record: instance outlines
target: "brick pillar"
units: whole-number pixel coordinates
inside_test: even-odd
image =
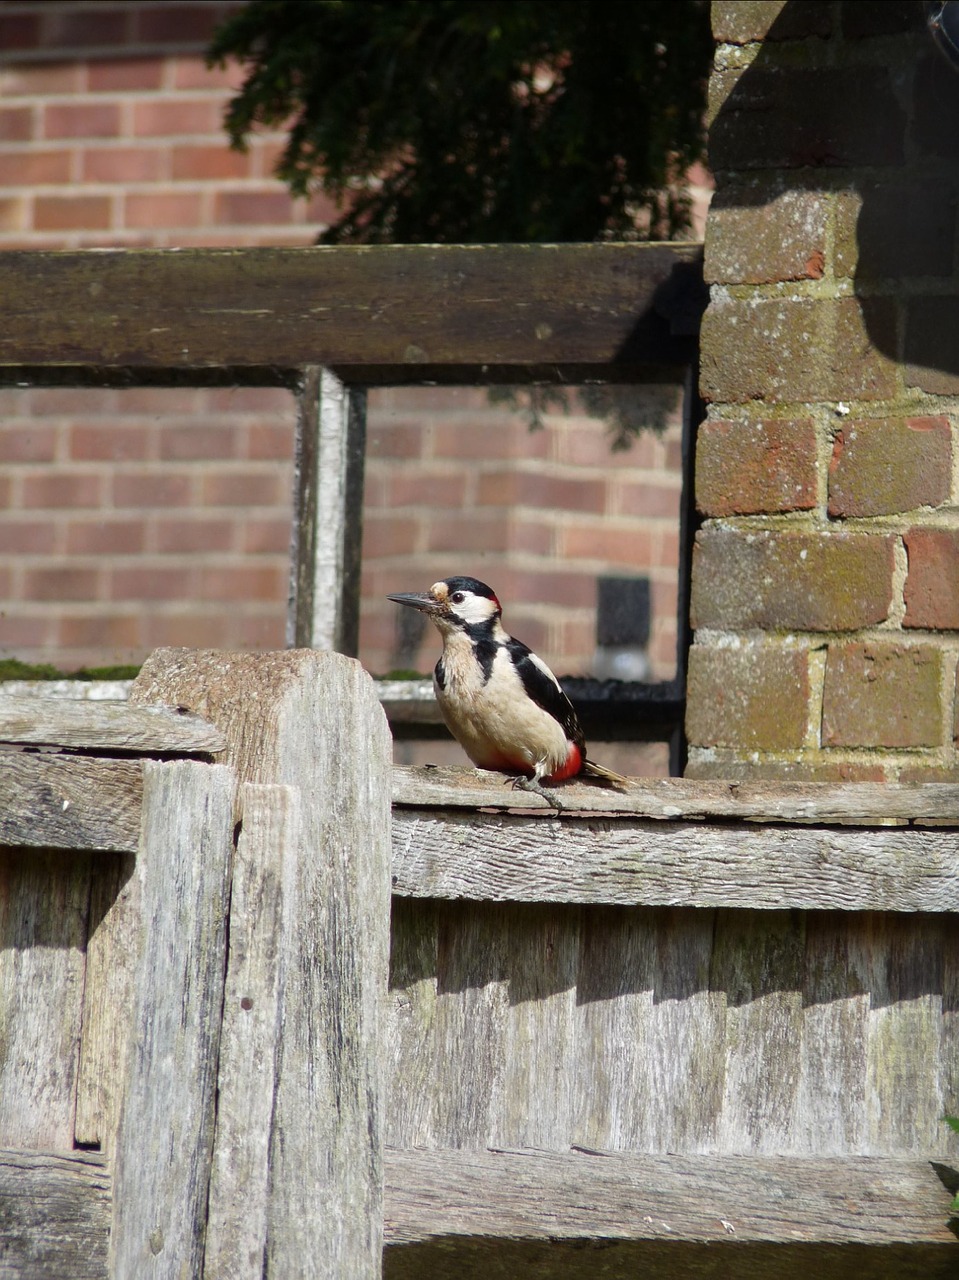
[[[712,295],[702,334],[702,389],[709,411],[698,440],[696,490],[702,521],[694,554],[688,727],[691,776],[945,780],[959,776],[955,747],[956,660],[959,649],[959,524],[955,468],[959,351],[959,305],[955,262],[959,143],[959,77],[935,48],[916,3],[722,2],[712,4],[717,54],[711,82],[710,156],[718,187],[707,221],[705,259]]]

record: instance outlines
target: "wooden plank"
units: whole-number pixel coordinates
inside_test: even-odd
[[[84,980],[84,952],[90,891],[91,854],[68,856],[59,852],[9,849],[0,852],[0,1113],[0,1144],[9,1147],[70,1150],[73,1146],[74,1108]]]
[[[854,783],[712,782],[676,778],[650,779],[634,778],[624,792],[585,783],[565,783],[554,788],[566,808],[572,812],[616,813],[649,818],[692,821],[710,818],[771,823],[853,824],[858,825],[912,822],[959,826],[959,785],[942,783],[903,784],[858,782]],[[502,774],[468,768],[394,767],[393,803],[403,807],[487,808],[535,811],[547,818],[555,814],[538,795],[512,790]]]
[[[722,1073],[723,1093],[717,1144],[719,1151],[742,1153],[774,1153],[791,1149],[796,1135],[802,1034],[802,965],[804,949],[804,918],[797,912],[723,911],[717,912],[709,981],[712,989],[723,993],[725,1008],[725,1059]]]
[[[220,1052],[216,1132],[204,1272],[208,1280],[262,1280],[267,1245],[270,1184],[269,1150],[277,1077],[278,1038],[282,1031],[283,963],[291,943],[293,873],[301,819],[299,791],[292,787],[245,784],[242,789],[242,828],[236,852],[230,910],[230,940]]]
[[[157,706],[147,707],[118,703],[9,696],[0,692],[0,743],[89,750],[183,754],[219,753],[225,744],[221,734],[201,719],[185,710]]]
[[[283,988],[283,1021],[271,1131],[266,1273],[275,1276],[296,1274],[309,1257],[313,1275],[371,1278],[379,1275],[382,1252],[382,1094],[381,1019],[386,996],[389,914],[389,789],[391,746],[388,727],[370,678],[355,661],[337,654],[298,650],[258,655],[160,649],[150,657],[133,689],[133,698],[187,705],[208,716],[228,737],[227,757],[243,780],[297,787],[303,800],[301,837],[297,844]]]
[[[954,1275],[959,1246],[946,1224],[950,1196],[928,1160],[760,1158],[665,1156],[597,1152],[471,1151],[389,1151],[386,1156],[386,1276],[393,1278],[428,1275],[441,1279],[499,1274],[596,1276],[598,1261],[607,1275],[797,1277],[813,1272],[831,1280],[844,1276],[936,1278]]]
[[[611,376],[627,377],[640,366],[677,370],[691,361],[705,298],[699,245],[638,243],[573,245],[397,246],[17,253],[0,261],[0,361],[7,381],[73,368],[179,371],[220,367],[234,377],[270,381],[281,371],[311,365],[362,370],[360,381],[423,379],[452,366],[461,380],[471,369],[524,382],[538,371],[555,378],[608,367]]]
[[[566,1145],[573,1123],[575,1075],[567,1066],[575,1058],[577,1027],[577,979],[580,945],[580,912],[544,904],[524,905],[509,913],[507,943],[512,968],[503,1037],[503,1069],[496,1083],[490,1141],[495,1145],[513,1144],[550,1149]]]
[[[808,912],[805,921],[805,947],[801,990],[802,1016],[799,1044],[799,1076],[790,1149],[796,1153],[827,1155],[868,1152],[866,1129],[868,1020],[871,996],[866,974],[856,962],[856,939],[872,916],[830,912]],[[908,1104],[917,1111],[925,1109],[925,1101],[912,1097]],[[922,929],[923,921],[909,916],[911,928]]]
[[[387,1088],[384,1116],[384,1142],[403,1147],[437,1145],[433,1113],[433,1084],[438,1057],[437,1034],[439,915],[445,904],[394,897],[392,902],[387,1016],[385,1020],[383,1053]]]
[[[106,760],[21,752],[0,753],[0,844],[65,849],[135,851],[139,840],[142,797],[142,765],[140,761]]]
[[[213,1140],[216,1073],[225,968],[226,926],[232,854],[235,774],[225,766],[179,762],[146,764],[142,845],[136,871],[141,878],[142,922],[133,1015],[134,1040],[115,1159],[111,1265],[113,1276],[156,1277],[201,1276],[206,1210]]]
[[[0,1280],[44,1280],[50,1276],[62,1280],[103,1280],[107,1273],[111,1181],[105,1156],[92,1152],[72,1152],[58,1155],[0,1149]]]
[[[944,938],[946,925],[952,947],[957,937],[951,918],[932,917],[913,920],[893,916],[868,916],[851,940],[854,961],[865,989],[870,993],[865,1045],[866,1093],[864,1148],[866,1152],[897,1150],[906,1153],[920,1153],[940,1141],[944,1128],[940,1080]]]
[[[483,1147],[492,1133],[510,1139],[535,1130],[540,1146],[693,1153],[899,1156],[933,1150],[950,1135],[942,1122],[956,1065],[947,1055],[954,997],[950,964],[959,944],[959,917],[949,914],[878,917],[871,913],[723,911],[670,908],[584,907],[397,899],[394,903],[394,954],[389,1045],[391,1111],[388,1132],[399,1145]]]
[[[615,1149],[703,1151],[716,1149],[725,1071],[725,1000],[722,991],[711,988],[709,979],[715,912],[594,907],[582,912],[582,948],[576,996],[577,1022],[576,1051],[567,1068],[576,1078],[576,1099],[571,1139],[577,1145]]]
[[[294,494],[294,533],[288,637],[290,646],[328,649],[355,656],[358,645],[366,391],[345,386],[330,369],[307,369],[298,394],[297,435]]]
[[[699,822],[662,822],[622,817],[552,817],[396,808],[393,823],[393,892],[398,895],[483,900],[680,906],[905,911],[954,911],[959,909],[959,861],[955,833],[906,827],[865,829]]]
[[[143,878],[137,873],[133,854],[93,859],[88,927],[75,1122],[75,1143],[95,1147],[111,1155],[115,1152],[122,1100],[130,1062],[134,1032],[134,1001],[142,924],[141,891]]]

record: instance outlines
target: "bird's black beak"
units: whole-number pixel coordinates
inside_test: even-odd
[[[430,593],[399,593],[388,595],[388,599],[394,602],[409,606],[426,613],[436,613],[442,608],[441,604]]]

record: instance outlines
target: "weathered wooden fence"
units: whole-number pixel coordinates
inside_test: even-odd
[[[371,680],[348,658],[299,650],[260,656],[161,650],[145,666],[127,707],[0,697],[0,1136],[0,1277],[374,1277],[466,1276],[797,1276],[954,1276],[959,1245],[945,1223],[958,1160],[941,1114],[959,1108],[959,788],[948,786],[637,783],[622,796],[574,785],[562,816],[476,772],[391,769],[388,730]]]

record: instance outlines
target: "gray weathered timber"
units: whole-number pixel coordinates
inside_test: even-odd
[[[540,1145],[556,1150],[572,1145],[653,1152],[905,1156],[958,1146],[940,1119],[956,1097],[955,1032],[955,957],[959,952],[959,917],[949,912],[931,915],[544,905],[394,899],[392,970],[386,1048],[391,1073],[386,1136],[395,1147],[519,1145],[533,1131]]]
[[[82,380],[85,369],[101,378],[121,367],[128,380],[157,371],[220,370],[222,377],[266,383],[294,369],[316,364],[357,373],[352,380],[395,382],[453,375],[528,381],[530,377],[596,376],[597,365],[609,376],[629,378],[641,370],[674,375],[692,360],[704,302],[700,245],[646,244],[331,247],[279,249],[18,253],[0,261],[0,378],[9,382],[28,376],[38,381]]]
[[[83,995],[83,1009],[76,1097],[75,1136],[76,1143],[95,1147],[112,1156],[115,1149],[120,1112],[136,1028],[132,1020],[142,928],[141,909],[142,875],[137,874],[133,854],[93,859]]]
[[[247,783],[242,788],[242,827],[234,863],[229,954],[220,1052],[216,1136],[211,1184],[204,1277],[208,1280],[262,1280],[267,1245],[270,1186],[269,1150],[277,1077],[277,1058],[282,1027],[283,962],[296,943],[289,933],[293,914],[292,893],[301,817],[298,791],[291,787]]]
[[[581,1277],[639,1275],[665,1280],[675,1277],[771,1276],[876,1277],[953,1277],[959,1244],[945,1224],[950,1196],[928,1161],[699,1158],[598,1152],[480,1151],[404,1151],[387,1149],[385,1274],[393,1280],[429,1275],[440,1280],[508,1275]]]
[[[330,369],[308,369],[299,388],[295,464],[293,542],[291,568],[291,594],[286,633],[290,646],[327,649],[355,656],[358,643],[366,394],[363,389],[346,387]]]
[[[216,1076],[226,957],[226,928],[232,856],[235,774],[226,766],[180,761],[145,765],[142,842],[136,865],[141,882],[142,924],[132,1019],[134,1036],[115,1154],[111,1266],[113,1275],[174,1280],[201,1276],[208,1190],[213,1143]]]
[[[135,851],[139,840],[142,797],[142,764],[138,761],[107,760],[15,751],[0,754],[0,844],[67,849]]]
[[[218,753],[225,747],[222,737],[212,726],[183,710],[160,706],[146,707],[119,703],[16,697],[4,694],[0,685],[0,743],[61,747],[75,749],[145,753],[198,754]]]
[[[105,1157],[101,1153],[79,1152],[58,1155],[14,1150],[0,1150],[0,1280],[106,1280],[110,1219],[110,1178]]]
[[[672,778],[654,779],[634,778],[624,791],[581,782],[558,785],[554,789],[569,813],[582,812],[627,814],[639,817],[691,821],[711,818],[769,823],[858,824],[904,824],[908,822],[959,827],[959,784],[857,783],[710,782]],[[498,773],[462,767],[395,767],[393,803],[405,807],[452,807],[530,810],[548,817],[556,813],[539,796],[510,788],[509,779]]]
[[[510,814],[441,812],[405,808],[396,810],[393,827],[393,892],[400,895],[504,901],[626,904],[639,905],[906,911],[956,911],[959,907],[959,837],[955,832],[912,828],[866,828],[671,822],[613,817],[537,817]]]
[[[540,1150],[414,1151],[387,1148],[387,1243],[475,1234],[499,1238],[666,1239],[678,1234],[687,1240],[709,1242],[745,1241],[896,1244],[937,1243],[947,1244],[959,1264],[959,1243],[946,1226],[950,1195],[928,1160],[867,1158],[707,1157],[592,1151],[545,1152]]]
[[[337,654],[300,650],[260,655],[160,650],[147,662],[131,693],[135,700],[175,701],[209,717],[228,738],[227,758],[243,781],[291,786],[300,794],[302,821],[294,854],[282,997],[283,1036],[280,1041],[270,1142],[270,1193],[267,1209],[266,1275],[377,1277],[382,1255],[382,1058],[378,1048],[388,966],[390,741],[388,727],[370,678],[356,662]]]
[[[689,1152],[718,1150],[717,1135],[722,1116],[726,1042],[726,1006],[724,992],[708,980],[716,921],[714,912],[670,910],[652,912],[615,908],[583,910],[578,921],[569,921],[581,939],[575,977],[576,1034],[562,1070],[574,1081],[573,1104],[566,1144],[553,1142],[554,1150],[574,1142],[588,1147]],[[556,926],[562,928],[563,917],[557,914]]]
[[[0,853],[0,1113],[0,1142],[3,1146],[66,1151],[73,1147],[73,1116],[84,980],[84,953],[90,892],[91,854],[5,848]]]

